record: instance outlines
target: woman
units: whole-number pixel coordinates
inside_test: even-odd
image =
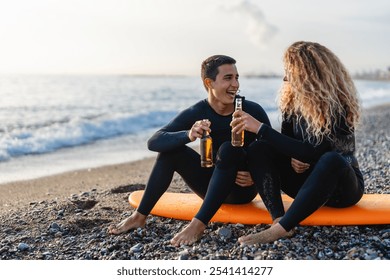
[[[272,242],[280,238],[288,236],[293,228],[323,205],[340,208],[355,205],[361,198],[364,191],[363,177],[355,157],[355,141],[354,130],[360,115],[356,89],[350,76],[340,60],[327,48],[317,43],[300,41],[291,45],[284,54],[285,75],[280,97],[280,107],[283,118],[280,133],[255,119],[247,113],[238,111],[234,113],[234,119],[231,124],[234,132],[248,131],[257,133],[257,140],[249,148],[249,169],[259,193],[273,220],[271,227],[261,232],[240,237],[239,242],[244,245]],[[289,209],[285,212],[281,198],[281,191],[295,199]]]

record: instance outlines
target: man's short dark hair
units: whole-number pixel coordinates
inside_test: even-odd
[[[203,82],[206,78],[211,78],[214,82],[218,73],[218,67],[225,64],[235,64],[236,60],[228,56],[224,55],[213,55],[202,62],[201,69],[201,77]]]

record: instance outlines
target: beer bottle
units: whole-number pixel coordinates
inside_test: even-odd
[[[233,146],[240,147],[242,147],[244,144],[244,131],[242,131],[242,132],[238,134],[234,132],[232,132],[231,138],[231,142]],[[237,96],[235,103],[235,110],[242,110],[242,98],[238,97]]]
[[[206,167],[208,168],[213,166],[213,155],[212,142],[212,138],[209,133],[208,131],[204,130],[203,133],[202,137],[200,140],[200,147],[201,161],[201,165],[202,167]]]

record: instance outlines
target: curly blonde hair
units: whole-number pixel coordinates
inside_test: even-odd
[[[324,136],[332,140],[332,133],[341,116],[344,117],[350,130],[353,131],[359,120],[360,114],[360,109],[355,86],[348,72],[336,55],[327,48],[317,43],[300,41],[292,44],[286,51],[283,58],[285,67],[285,82],[280,92],[279,106],[284,116],[289,117],[294,115],[304,118],[307,124],[306,131],[310,138],[315,138],[317,143],[321,142]]]

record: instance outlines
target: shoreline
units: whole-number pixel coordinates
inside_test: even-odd
[[[121,186],[138,182],[140,178],[144,178],[148,176],[156,157],[150,157],[143,159],[119,164],[105,165],[100,167],[75,170],[37,178],[11,182],[0,184],[0,214],[5,211],[15,208],[19,208],[27,205],[32,202],[50,199],[58,200],[66,198],[75,193],[80,193],[88,190],[95,189],[99,191],[103,191],[115,186]],[[136,175],[132,177],[131,170],[138,170]]]

